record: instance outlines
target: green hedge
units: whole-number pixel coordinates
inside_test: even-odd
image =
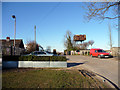
[[[30,55],[32,56],[4,56],[2,57],[3,61],[67,61],[67,60],[65,56],[34,56]]]
[[[66,57],[64,56],[65,57],[61,56],[52,56],[51,58],[50,56],[50,61],[67,61]]]
[[[20,56],[2,56],[2,61],[18,61]]]
[[[20,56],[18,59],[18,61],[29,61],[33,60],[34,55],[33,57],[32,55],[29,56]]]

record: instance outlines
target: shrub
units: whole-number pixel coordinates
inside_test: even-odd
[[[88,55],[90,55],[90,52],[88,52]]]
[[[51,58],[50,56],[50,61],[66,61],[67,60],[66,57],[60,56],[52,56]]]
[[[48,56],[34,56],[32,60],[33,61],[50,61],[50,57]]]
[[[18,61],[30,61],[34,58],[33,57],[32,55],[28,56],[20,56],[18,59]]]
[[[18,61],[20,56],[2,56],[2,61]]]
[[[35,56],[29,55],[31,56],[4,56],[2,57],[3,61],[67,61],[66,57],[64,56]]]

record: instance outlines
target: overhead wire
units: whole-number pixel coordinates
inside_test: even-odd
[[[60,3],[56,3],[58,4],[52,8],[40,21],[40,23],[44,21],[42,20],[45,20],[50,14],[54,12],[57,7],[60,6],[61,2],[58,2]],[[44,38],[41,33],[40,38],[41,36],[43,41],[44,39]],[[37,30],[40,34],[41,32],[40,31],[42,30]]]

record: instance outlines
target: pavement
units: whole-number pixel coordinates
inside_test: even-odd
[[[114,83],[114,84],[118,86],[118,60],[117,60],[114,58],[102,58],[102,59],[94,57],[95,58],[93,58],[89,56],[76,55],[72,55],[70,56],[66,56],[68,59],[67,64],[68,62],[68,68],[81,69],[81,68],[89,70],[94,72],[98,74],[103,76]]]

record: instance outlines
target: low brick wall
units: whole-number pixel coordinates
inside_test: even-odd
[[[29,67],[34,68],[37,67],[35,68],[44,67],[67,67],[67,62],[65,61],[3,61],[2,63],[2,67],[5,68],[31,68]]]

